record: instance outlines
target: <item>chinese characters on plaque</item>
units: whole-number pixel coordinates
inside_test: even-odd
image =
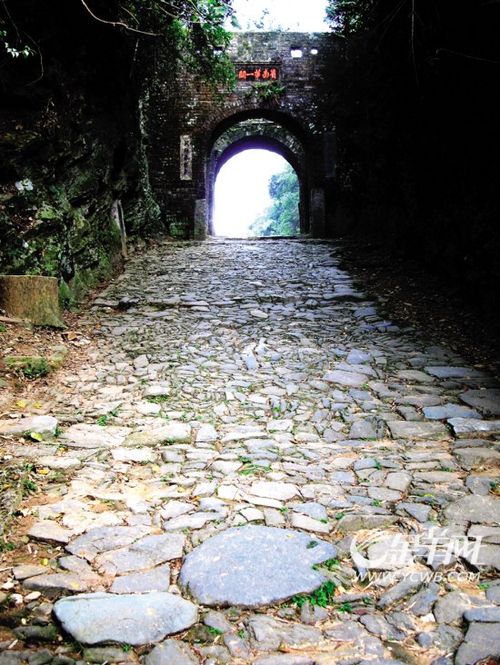
[[[237,77],[239,81],[251,81],[255,82],[262,81],[275,81],[279,79],[279,71],[278,67],[270,65],[250,65],[248,66],[240,66],[237,70]]]
[[[192,179],[192,141],[190,135],[182,135],[180,139],[180,179],[186,181]]]

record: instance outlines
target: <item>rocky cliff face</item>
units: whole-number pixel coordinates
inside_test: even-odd
[[[11,18],[28,44],[32,40],[37,50],[28,58],[13,58],[7,53],[1,55],[0,83],[5,101],[0,116],[0,272],[41,274],[59,277],[64,300],[72,300],[110,273],[122,256],[124,234],[153,232],[159,225],[159,211],[150,193],[145,148],[144,108],[147,104],[147,80],[144,69],[151,52],[146,38],[136,38],[93,20],[78,3],[22,1]]]

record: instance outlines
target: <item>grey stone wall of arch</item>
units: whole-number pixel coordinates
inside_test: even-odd
[[[202,239],[210,232],[215,177],[222,161],[236,151],[253,146],[266,146],[284,156],[296,170],[301,184],[301,229],[315,237],[332,235],[335,209],[332,193],[335,188],[335,128],[331,120],[335,103],[335,72],[338,59],[338,40],[328,33],[239,33],[234,35],[230,53],[236,72],[260,70],[261,74],[275,70],[276,81],[239,80],[234,91],[215,90],[196,80],[186,71],[178,71],[176,78],[172,79],[169,60],[160,53],[147,104],[149,112],[146,128],[149,140],[148,156],[152,186],[161,208],[165,226],[181,236]],[[292,50],[300,50],[302,58],[292,57]]]

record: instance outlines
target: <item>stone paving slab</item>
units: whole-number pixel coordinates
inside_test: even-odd
[[[57,601],[54,607],[54,613],[66,631],[82,644],[98,644],[104,642],[115,642],[136,645],[150,644],[162,640],[165,636],[177,633],[188,628],[197,621],[198,611],[195,605],[177,596],[167,593],[155,593],[135,595],[117,595],[97,593],[79,595]]]
[[[77,665],[80,659],[62,626],[105,651],[83,655],[90,662],[117,662],[117,650],[126,655],[122,662],[139,662],[132,645],[141,644],[142,662],[183,664],[384,663],[410,662],[428,665],[474,662],[498,647],[490,637],[500,608],[498,462],[500,453],[500,384],[486,368],[475,366],[414,329],[403,330],[379,316],[377,300],[366,298],[339,266],[338,249],[333,243],[298,240],[167,242],[131,257],[122,276],[111,283],[82,317],[95,336],[81,351],[82,361],[50,378],[37,398],[43,405],[48,430],[41,443],[23,438],[32,412],[5,414],[1,427],[14,425],[19,433],[4,437],[7,457],[30,469],[38,488],[20,505],[19,528],[27,539],[9,556],[14,562],[0,573],[0,601],[10,621],[0,628],[0,665]],[[274,533],[273,539],[250,538],[251,533]],[[232,607],[208,611],[208,604]],[[108,641],[126,644],[126,648],[105,645]],[[187,601],[188,586],[197,603]]]
[[[298,531],[259,526],[247,526],[240,528],[227,530],[207,540],[186,557],[180,575],[180,583],[202,605],[225,607],[232,605],[249,608],[254,608],[279,603],[297,594],[313,593],[324,582],[326,577],[312,567],[336,556],[335,547],[321,540],[315,540]]]
[[[470,390],[460,395],[460,399],[467,404],[473,407],[476,407],[487,414],[490,414],[494,416],[500,416],[500,389],[484,389],[480,390]]]

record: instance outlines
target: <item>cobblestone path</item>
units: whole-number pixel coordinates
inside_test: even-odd
[[[310,241],[219,241],[203,243],[167,243],[134,258],[85,315],[99,333],[79,371],[60,370],[47,398],[53,405],[52,415],[0,420],[9,455],[62,478],[22,507],[29,539],[12,568],[1,571],[4,626],[0,632],[0,665],[135,662],[141,658],[146,665],[238,664],[273,665],[397,665],[468,665],[500,654],[500,501],[497,490],[500,434],[500,390],[497,382],[450,351],[381,319],[375,307],[340,269],[334,244]]]

